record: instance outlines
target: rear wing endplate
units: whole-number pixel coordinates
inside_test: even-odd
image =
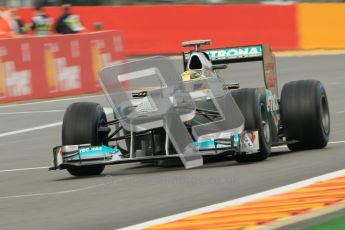
[[[206,53],[210,59],[213,65],[222,64],[239,63],[243,62],[262,61],[263,65],[264,78],[265,84],[267,89],[269,89],[278,96],[278,92],[276,70],[275,57],[271,51],[269,45],[252,45],[250,46],[246,46],[223,48],[202,50],[202,52]],[[183,54],[183,59],[184,69],[186,69],[189,59],[191,55],[194,51],[184,51]]]

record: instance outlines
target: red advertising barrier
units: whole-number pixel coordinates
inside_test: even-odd
[[[73,7],[72,12],[79,15],[83,24],[89,31],[93,31],[93,24],[96,22],[102,22],[105,29],[114,29],[122,32],[126,52],[131,55],[164,53],[162,54],[178,53],[182,51],[180,45],[182,41],[197,39],[212,39],[214,43],[214,47],[231,46],[263,43],[271,45],[272,49],[277,50],[298,49],[297,20],[297,7],[295,4],[287,5],[263,5],[247,4],[245,5],[193,5],[151,6],[111,6],[89,7]],[[48,15],[56,19],[61,13],[61,7],[49,7],[44,10]],[[31,9],[24,8],[19,11],[25,21],[29,21],[33,14]]]
[[[32,37],[9,39],[3,39],[0,43],[0,103],[22,100],[64,96],[95,92],[99,91],[98,78],[98,71],[104,66],[108,65],[117,60],[121,60],[124,58],[122,50],[121,37],[119,33],[115,31],[103,31],[105,32],[87,33],[76,35],[58,35],[42,37]]]
[[[221,47],[254,44],[270,44],[273,50],[298,49],[297,18],[297,8],[296,4],[286,5],[249,5],[184,5],[162,6],[112,6],[90,7],[73,7],[72,12],[80,15],[81,21],[88,31],[92,31],[94,23],[99,22],[103,23],[105,29],[115,29],[121,32],[126,53],[130,55],[175,54],[184,51],[180,45],[182,41],[197,39],[212,39],[214,47]],[[97,71],[103,66],[123,58],[121,37],[117,31],[105,31],[104,32],[86,33],[75,35],[54,35],[43,37],[36,37],[24,36],[22,38],[6,39],[0,39],[0,103],[23,100],[73,95],[99,91]],[[25,23],[30,22],[33,12],[31,8],[22,8],[18,10]],[[55,20],[61,13],[62,9],[58,7],[48,7],[43,10]]]

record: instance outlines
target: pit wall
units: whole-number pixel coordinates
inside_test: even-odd
[[[258,5],[251,4],[245,5],[181,5],[159,6],[129,6],[73,7],[72,12],[80,15],[83,24],[86,28],[86,32],[75,35],[53,35],[44,37],[26,36],[17,38],[0,40],[0,103],[90,93],[101,91],[98,82],[98,72],[100,68],[124,57],[123,46],[127,55],[177,54],[183,51],[180,45],[182,41],[197,39],[212,39],[214,47],[232,46],[254,44],[269,44],[273,50],[285,50],[345,48],[345,3],[325,3],[321,4]],[[19,13],[25,22],[30,22],[33,13],[31,8],[20,8]],[[49,7],[44,9],[47,14],[55,19],[61,14],[61,7]],[[103,22],[103,29],[112,31],[93,32],[93,26],[95,22]],[[121,31],[122,43],[120,35],[117,31]]]

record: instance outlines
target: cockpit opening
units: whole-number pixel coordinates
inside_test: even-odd
[[[193,55],[195,56],[192,56],[189,64],[189,69],[193,70],[198,69],[202,69],[202,64],[198,56],[197,55]]]

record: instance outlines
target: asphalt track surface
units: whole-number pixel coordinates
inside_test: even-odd
[[[52,157],[51,148],[61,143],[61,126],[58,122],[62,121],[63,112],[70,103],[78,101],[92,101],[101,103],[104,107],[109,107],[103,95],[98,95],[86,98],[73,99],[0,107],[0,229],[111,229],[115,229],[229,200],[264,191],[345,168],[345,143],[329,144],[326,149],[300,152],[290,152],[285,148],[277,148],[267,161],[257,163],[240,165],[231,160],[211,162],[203,167],[189,170],[180,167],[162,168],[137,163],[108,166],[102,176],[82,178],[71,177],[66,171],[46,171]],[[345,141],[345,55],[324,56],[286,57],[277,59],[278,76],[280,86],[289,81],[301,79],[317,79],[323,83],[327,91],[331,114],[331,141]],[[227,81],[240,82],[242,87],[254,87],[263,85],[261,64],[235,64],[220,74]],[[39,126],[53,124],[51,127],[23,132],[11,132]],[[182,61],[176,61],[177,66]]]

